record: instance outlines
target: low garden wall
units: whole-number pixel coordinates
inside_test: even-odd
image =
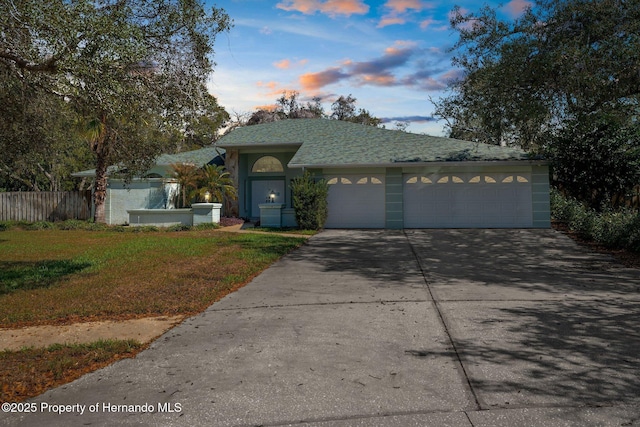
[[[133,209],[127,210],[129,217],[129,226],[149,226],[166,227],[179,224],[187,226],[192,226],[204,223],[220,223],[220,211],[223,204],[215,203],[195,203],[191,208],[173,209]]]

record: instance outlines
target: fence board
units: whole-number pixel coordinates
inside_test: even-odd
[[[69,192],[12,192],[0,193],[0,221],[26,221],[30,222],[41,221],[54,221],[70,219],[90,220],[91,210],[91,191],[71,191]]]

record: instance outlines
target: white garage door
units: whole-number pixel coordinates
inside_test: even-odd
[[[532,206],[531,177],[529,173],[504,173],[500,174],[476,173],[467,174],[408,174],[403,176],[403,207],[405,228],[505,228],[532,227]]]
[[[385,228],[385,196],[384,175],[372,174],[361,175],[335,175],[325,176],[329,185],[328,202],[328,216],[325,226],[327,228]]]

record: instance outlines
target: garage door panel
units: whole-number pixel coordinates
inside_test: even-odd
[[[419,175],[407,175],[403,181],[404,223],[405,228],[431,228],[448,227],[452,228],[509,227],[529,227],[532,223],[531,180],[529,174],[466,173],[442,175],[433,174],[423,177]],[[431,184],[423,183],[427,178]]]
[[[346,174],[329,176],[325,177],[329,183],[328,204],[329,213],[325,224],[325,228],[385,228],[385,196],[384,175],[374,174],[364,174],[358,175]]]

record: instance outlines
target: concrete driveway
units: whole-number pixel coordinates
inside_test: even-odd
[[[0,414],[0,422],[7,425],[52,426],[88,425],[247,426],[280,426],[304,423],[311,426],[640,426],[640,271],[624,268],[607,256],[590,253],[554,230],[456,230],[348,231],[330,230],[311,238],[309,243],[272,266],[247,286],[168,332],[135,359],[125,360],[34,399],[36,414]],[[73,412],[60,415],[50,411],[63,409]]]

